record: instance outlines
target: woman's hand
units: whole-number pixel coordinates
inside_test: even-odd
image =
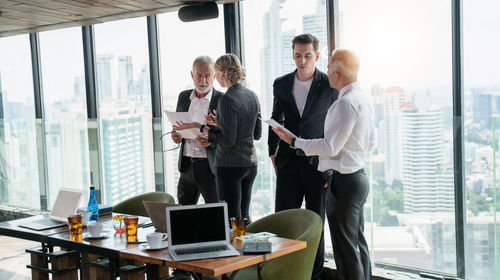
[[[216,120],[215,122],[216,116],[216,111],[214,108],[213,113],[207,114],[209,115],[204,114],[205,119],[208,126],[209,125],[216,126]]]
[[[176,122],[174,126],[173,124],[173,130],[181,130],[193,128],[199,129],[201,126],[201,124],[197,122],[186,123],[182,122]]]
[[[201,137],[199,136],[198,135],[195,139],[198,144],[205,148],[209,147],[212,144],[207,140],[209,139],[205,136]]]

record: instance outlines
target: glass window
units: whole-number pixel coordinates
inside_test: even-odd
[[[155,190],[152,129],[151,97],[150,86],[148,45],[146,17],[118,21],[95,25],[96,65],[97,86],[99,105],[101,153],[105,203],[112,205],[129,197]]]
[[[498,34],[500,30],[500,20],[495,12],[500,8],[500,3],[494,0],[472,1],[464,1],[463,14],[464,81],[465,117],[465,137],[466,207],[467,211],[466,244],[466,275],[468,279],[497,279],[500,275],[500,225],[499,221],[500,213],[500,199],[498,159],[500,118],[500,82],[498,78],[500,55],[497,51],[500,47],[500,40],[494,34]]]
[[[175,111],[178,97],[180,92],[194,87],[191,76],[192,64],[195,58],[202,55],[210,56],[214,61],[221,55],[225,53],[223,10],[222,5],[219,5],[219,18],[193,22],[181,22],[177,15],[177,12],[166,13],[158,16],[161,59],[162,97],[162,105],[164,110]],[[177,183],[179,178],[178,165],[177,165],[179,149],[164,152],[166,191],[177,198]],[[163,141],[163,149],[167,150],[176,146],[168,134]],[[164,132],[172,131],[171,124],[165,118],[163,124]],[[214,87],[218,90],[222,90],[215,80],[214,81]]]
[[[376,129],[378,141],[370,159],[370,172],[372,188],[371,197],[365,206],[366,233],[373,257],[373,261],[421,268],[456,274],[454,202],[454,178],[452,150],[453,145],[452,138],[451,11],[451,1],[437,1],[429,5],[420,1],[403,1],[391,0],[375,1],[357,0],[353,1],[339,1],[339,47],[351,49],[359,55],[361,62],[359,77],[362,89],[373,97],[376,114]]]
[[[90,183],[89,176],[89,169],[86,101],[81,28],[70,28],[40,33],[40,46],[44,110],[45,114],[45,130],[49,196],[48,207],[52,206],[60,187],[67,187],[87,190]]]
[[[290,0],[285,1],[274,0],[263,3],[258,1],[241,1],[243,7],[244,31],[245,66],[247,70],[247,87],[255,91],[259,97],[261,105],[263,119],[269,119],[272,113],[273,95],[273,83],[275,79],[296,69],[293,59],[292,38],[302,33],[309,33],[317,37],[320,42],[319,49],[320,55],[315,67],[326,73],[328,57],[327,44],[326,5],[324,0],[308,1],[306,5],[304,1]],[[251,215],[253,220],[274,213],[276,179],[273,165],[269,158],[267,139],[268,135],[268,128],[264,123],[262,139],[256,143],[259,163],[258,170],[258,175],[253,185],[251,207]],[[326,258],[333,258],[333,254],[328,226],[325,226],[325,232]]]
[[[6,204],[31,208],[40,208],[40,198],[37,159],[35,117],[29,35],[24,35],[0,38],[0,204]]]

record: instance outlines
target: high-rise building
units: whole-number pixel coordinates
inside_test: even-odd
[[[272,110],[273,93],[272,88],[273,82],[282,72],[282,30],[281,30],[283,19],[280,18],[280,14],[281,4],[285,2],[285,0],[273,0],[269,11],[264,14],[263,19],[263,39],[264,45],[261,54],[262,64],[261,62],[262,72],[262,95],[260,99],[262,103],[262,111],[264,116],[269,116]]]
[[[400,124],[402,107],[409,102],[408,97],[404,89],[397,87],[389,87],[383,91],[381,97],[382,107],[382,119],[379,124],[380,128],[379,141],[381,145],[381,152],[383,152],[385,156],[384,171],[386,184],[392,184],[394,179],[401,180],[401,133]]]
[[[142,106],[138,106],[132,102],[124,100],[109,100],[105,102],[101,102],[102,134],[102,156],[104,179],[106,195],[106,203],[112,205],[122,200],[145,192],[154,190],[154,186],[153,161],[150,155],[152,154],[152,143],[146,139],[151,131],[151,119],[148,120]],[[144,127],[149,127],[149,132],[145,131]]]
[[[73,86],[74,90],[74,94],[72,96],[73,101],[81,101],[86,100],[85,83],[85,77],[83,76],[79,76],[74,78],[74,82]]]
[[[315,66],[320,70],[326,73],[329,56],[327,44],[326,5],[326,0],[318,0],[316,5],[316,14],[303,16],[303,33],[309,33],[315,36],[320,42],[318,51],[320,52],[319,58]]]
[[[102,55],[97,55],[97,59],[96,63],[97,69],[97,88],[99,99],[103,100],[107,99],[111,99],[113,95],[112,90],[111,81],[112,83],[112,75],[111,66],[113,58],[113,54],[106,54]]]
[[[135,85],[135,93],[133,94],[133,98],[139,103],[144,104],[148,103],[151,99],[150,84],[148,65],[143,65],[139,74],[138,73],[137,82]]]
[[[132,56],[118,56],[118,86],[117,91],[118,95],[118,99],[128,99],[134,95],[134,78],[133,71]]]
[[[473,114],[473,123],[479,123],[483,129],[491,129],[492,105],[492,95],[486,92],[485,89],[479,88],[471,88],[473,106],[472,110]]]
[[[432,109],[422,110],[413,107],[402,110],[401,127],[402,159],[403,205],[405,213],[432,212],[443,212],[454,211],[454,201],[453,172],[444,165],[444,144],[442,136],[443,126],[442,109]]]

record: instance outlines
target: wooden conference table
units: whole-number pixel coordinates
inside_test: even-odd
[[[269,260],[306,248],[306,242],[277,237],[273,237],[268,240],[272,243],[272,253],[257,255],[243,255],[231,257],[175,262],[169,254],[168,248],[154,251],[146,250],[139,244],[127,244],[125,235],[114,234],[112,226],[112,214],[100,216],[100,221],[104,223],[104,231],[109,232],[107,237],[100,239],[93,239],[83,238],[81,242],[70,241],[70,234],[67,226],[41,231],[36,231],[20,227],[20,224],[40,218],[41,216],[30,217],[0,223],[0,235],[40,242],[42,247],[26,251],[31,253],[31,264],[27,266],[32,269],[32,275],[39,279],[48,279],[48,274],[53,273],[53,279],[77,279],[77,270],[80,270],[80,277],[84,279],[88,278],[89,272],[88,268],[91,262],[96,260],[98,255],[109,258],[108,266],[109,278],[115,279],[120,259],[124,259],[146,264],[147,279],[158,279],[163,276],[159,272],[166,267],[177,268],[192,272],[193,277],[198,278],[201,274],[213,276],[222,275],[222,279],[232,279],[240,269]],[[53,247],[64,248],[64,252],[74,259],[74,264],[67,264],[67,260],[60,263],[52,263],[50,270],[48,264],[49,260],[57,260],[58,251],[54,252]],[[145,226],[138,229],[138,241],[146,241],[145,235],[154,231],[154,226]],[[236,239],[231,243],[240,253],[244,243]],[[85,226],[81,232],[85,236],[87,232]],[[54,271],[59,268],[62,272]]]

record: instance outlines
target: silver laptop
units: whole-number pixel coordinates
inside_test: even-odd
[[[166,218],[166,212],[165,210],[167,207],[180,206],[179,204],[167,203],[163,202],[151,201],[143,201],[143,204],[150,218],[153,225],[158,232],[162,232],[167,233]]]
[[[217,203],[197,205],[166,207],[167,230],[169,235],[168,240],[169,251],[172,257],[176,261],[223,257],[241,255],[230,243],[227,208],[227,203]]]
[[[43,230],[55,228],[68,224],[67,217],[76,213],[78,206],[83,195],[82,191],[80,190],[65,188],[60,188],[55,202],[52,209],[50,216],[47,218],[40,218],[40,219],[25,223],[18,226],[34,230]]]

